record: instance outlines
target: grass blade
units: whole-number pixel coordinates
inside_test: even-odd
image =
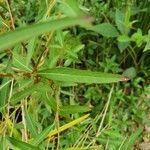
[[[0,108],[4,107],[7,102],[8,95],[9,91],[10,82],[11,82],[9,78],[5,77],[7,78],[3,77],[5,78],[2,78],[1,82],[0,85],[1,83],[0,92]],[[11,68],[12,64],[12,62],[10,58],[7,63],[6,70],[5,71],[6,73],[10,73]],[[2,110],[4,109],[0,110],[0,111],[4,111]]]
[[[38,90],[41,85],[40,83],[36,84],[35,84],[29,87],[27,87],[24,89],[20,91],[15,93],[12,97],[11,99],[11,103],[14,104],[18,103],[19,101],[33,93]]]
[[[135,144],[136,141],[139,137],[143,130],[144,129],[140,128],[138,130],[129,137],[121,149],[122,150],[131,150],[132,149],[134,144]]]
[[[32,68],[28,67],[26,64],[26,62],[25,57],[22,56],[16,52],[14,52],[13,55],[13,65],[20,70],[25,71],[31,72],[32,70]]]
[[[16,139],[11,137],[8,137],[9,142],[14,146],[21,149],[22,150],[38,150],[38,148],[34,146],[29,144]]]
[[[89,117],[89,114],[87,114],[75,120],[60,127],[59,128],[52,131],[48,134],[48,136],[49,138],[65,130],[70,128],[75,125],[81,122]]]
[[[26,58],[26,65],[28,66],[32,57],[35,50],[36,44],[36,37],[34,37],[29,41],[28,48],[28,52]]]
[[[8,145],[8,144],[5,137],[0,136],[0,150],[6,150],[6,149]]]
[[[29,111],[28,113],[26,109],[25,112],[25,117],[27,125],[28,128],[32,136],[32,137],[36,137],[38,133],[37,134],[37,130],[31,115],[30,116]]]
[[[32,144],[35,146],[38,146],[47,136],[52,129],[53,127],[53,125],[50,126],[45,129],[39,134],[35,137],[31,143]]]

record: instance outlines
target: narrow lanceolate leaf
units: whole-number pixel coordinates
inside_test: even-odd
[[[12,104],[15,104],[22,100],[24,98],[35,92],[38,86],[39,85],[33,85],[29,87],[28,87],[21,91],[17,92],[12,96],[11,101]]]
[[[125,81],[129,79],[121,75],[112,74],[99,72],[95,72],[83,70],[74,69],[70,68],[55,68],[53,69],[48,69],[42,70],[38,72],[38,75],[45,78],[58,81],[70,82],[83,83],[109,83],[121,81]]]
[[[70,122],[62,126],[57,129],[53,130],[49,133],[47,137],[49,138],[65,130],[70,128],[75,125],[80,123],[89,117],[89,114],[87,114],[77,119],[72,121],[73,122]]]
[[[79,9],[78,4],[79,3],[75,0],[66,0],[64,1],[59,1],[61,2],[60,7],[59,7],[62,12],[66,15],[72,17],[84,15],[82,14],[83,12]]]
[[[12,95],[11,99],[11,103],[14,104],[18,103],[19,101],[31,95],[35,92],[43,90],[47,90],[49,89],[45,89],[45,84],[41,82],[40,82],[36,84],[34,84],[31,86],[29,86],[20,91],[16,91],[14,94],[15,95]]]
[[[32,136],[32,137],[36,137],[38,133],[37,132],[36,126],[35,125],[34,120],[31,115],[26,109],[25,112],[25,117],[27,126]]]
[[[18,69],[23,71],[27,71],[31,72],[32,70],[32,68],[28,67],[26,64],[25,58],[17,53],[15,51],[13,54],[13,65]]]
[[[54,125],[50,125],[52,126],[49,126],[46,128],[32,140],[31,144],[35,146],[38,146],[48,135],[52,129]]]
[[[33,37],[29,42],[27,49],[26,63],[27,67],[28,66],[34,53],[36,45],[36,37]]]
[[[9,142],[14,146],[17,148],[21,149],[22,150],[38,150],[38,148],[30,144],[24,142],[11,137],[8,137]]]
[[[30,38],[33,37],[37,36],[44,33],[54,30],[61,29],[69,26],[76,25],[85,25],[89,22],[91,22],[91,19],[86,17],[79,17],[74,18],[65,18],[56,20],[52,20],[44,22],[43,22],[36,24],[25,27],[20,28],[15,30],[16,31],[11,31],[0,35],[0,52],[5,49],[10,47],[17,43]]]
[[[90,108],[86,106],[72,105],[67,105],[69,106],[64,106],[60,107],[60,114],[68,115],[69,114],[82,113],[90,111]]]
[[[90,28],[88,28],[104,36],[105,37],[117,37],[119,34],[117,30],[114,26],[109,23],[104,23],[100,24],[93,26]]]
[[[140,129],[136,129],[138,130],[133,133],[132,134],[127,140],[124,144],[122,148],[122,149],[127,150],[131,149],[135,143],[138,138],[140,138],[140,136],[143,130],[142,128],[138,128]]]
[[[7,149],[8,145],[8,144],[5,137],[0,136],[0,150],[4,150]]]

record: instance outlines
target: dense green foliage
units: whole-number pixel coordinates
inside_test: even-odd
[[[0,150],[13,149],[30,150],[37,149],[41,150],[48,149],[65,149],[73,150],[92,149],[99,150],[103,149],[116,150],[144,149],[150,145],[150,118],[149,114],[150,100],[150,24],[150,1],[144,0],[73,0],[0,0]]]

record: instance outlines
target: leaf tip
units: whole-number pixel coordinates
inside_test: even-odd
[[[125,82],[131,80],[129,77],[125,76],[121,78],[121,81]]]

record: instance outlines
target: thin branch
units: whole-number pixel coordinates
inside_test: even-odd
[[[12,29],[14,30],[15,28],[14,21],[10,7],[10,5],[8,1],[9,0],[5,0],[6,4],[7,5],[10,17]]]
[[[0,73],[0,77],[14,77],[14,74],[8,73]]]

